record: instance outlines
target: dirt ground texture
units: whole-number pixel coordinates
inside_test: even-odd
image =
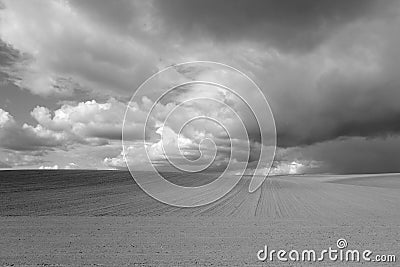
[[[308,266],[310,262],[261,262],[257,260],[257,251],[267,245],[271,249],[297,250],[312,249],[319,251],[331,247],[336,249],[336,242],[340,237],[347,240],[349,249],[370,250],[375,254],[396,254],[397,263],[353,263],[324,261],[311,263],[315,266],[398,266],[400,258],[400,174],[331,176],[327,175],[269,177],[259,190],[252,194],[248,193],[248,179],[244,178],[230,193],[218,201],[198,208],[178,208],[159,203],[141,191],[127,172],[107,171],[1,171],[0,176],[0,195],[1,199],[0,214],[0,266],[122,266],[126,265],[165,266],[294,266]],[[173,182],[179,180],[185,185],[199,184],[198,177],[193,176],[184,178],[171,174],[169,179]],[[203,181],[210,178],[202,177]]]

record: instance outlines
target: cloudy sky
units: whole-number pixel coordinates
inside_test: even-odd
[[[345,173],[400,172],[400,50],[400,1],[333,1],[222,1],[169,0],[159,1],[0,1],[0,168],[66,168],[119,169],[125,167],[121,152],[121,134],[123,117],[130,98],[139,85],[151,75],[168,66],[188,61],[203,60],[222,62],[241,70],[257,83],[268,100],[276,122],[277,146],[275,168],[277,172]],[[154,99],[145,98],[133,104],[138,118],[130,124],[132,134],[141,127],[143,116]],[[158,107],[159,111],[154,117],[153,130],[157,130],[157,116],[161,116],[181,99],[178,95]],[[192,147],[200,133],[189,129],[180,141],[187,147]],[[250,128],[251,145],[257,146],[259,132],[252,132]],[[132,136],[130,146],[136,156],[141,154]],[[159,135],[153,134],[145,140],[156,145]],[[223,163],[226,159],[222,151],[217,158]],[[219,136],[215,131],[209,133],[214,137]]]

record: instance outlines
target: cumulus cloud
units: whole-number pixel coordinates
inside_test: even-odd
[[[66,165],[65,165],[64,169],[79,169],[79,165],[76,164],[72,162],[70,163],[69,163]]]
[[[76,144],[91,145],[95,146],[108,144],[110,140],[121,140],[123,116],[126,108],[125,104],[110,98],[109,102],[103,103],[98,103],[94,100],[90,101],[77,103],[76,105],[69,104],[65,104],[53,112],[47,108],[38,106],[32,110],[31,115],[37,121],[37,125],[33,126],[25,123],[21,126],[15,121],[13,116],[3,109],[0,109],[0,145],[5,148],[15,150],[43,150],[57,148],[61,148],[65,149],[69,146]],[[137,128],[133,127],[132,136]]]
[[[0,126],[1,128],[5,128],[7,125],[14,124],[15,122],[13,118],[9,113],[10,112],[5,111],[2,109],[0,109]]]
[[[125,151],[120,150],[119,154],[113,157],[104,157],[103,163],[107,168],[118,169],[128,169],[127,162],[130,167],[139,169],[142,164],[147,161],[147,155],[142,142],[133,142],[125,146]]]
[[[112,140],[121,140],[122,134],[122,128],[124,116],[127,106],[127,104],[112,98],[103,103],[99,103],[94,100],[84,102],[63,104],[61,107],[53,111],[46,107],[38,106],[32,110],[31,115],[38,123],[35,129],[43,130],[65,135],[69,139],[70,143],[78,143],[90,145],[106,145]],[[132,103],[132,108],[135,113],[135,119],[126,125],[127,133],[125,137],[128,140],[138,139],[142,136],[144,122],[146,114],[141,103]]]
[[[59,169],[58,165],[50,166],[43,166],[43,165],[38,168],[39,169],[50,170],[54,170]]]
[[[46,149],[50,149],[57,146],[63,146],[67,143],[67,139],[65,133],[59,133],[43,128],[40,124],[35,127],[27,124],[23,124],[22,127],[18,125],[12,116],[7,112],[0,108],[0,146],[7,149],[24,151]]]
[[[87,138],[121,139],[121,132],[123,116],[127,105],[110,98],[109,102],[103,103],[97,103],[95,100],[77,103],[76,105],[66,104],[63,105],[52,113],[48,108],[37,106],[31,113],[32,117],[36,119],[39,124],[44,127],[53,131],[65,132],[70,134],[78,139]]]

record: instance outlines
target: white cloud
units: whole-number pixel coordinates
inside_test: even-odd
[[[109,140],[121,140],[122,127],[126,104],[111,98],[107,103],[98,103],[94,100],[90,101],[82,102],[75,104],[65,104],[53,112],[47,108],[38,106],[31,113],[32,117],[36,119],[40,127],[51,131],[65,134],[73,141],[82,143],[98,145],[104,143],[104,144]],[[140,124],[131,126],[133,138],[135,130],[140,129]]]
[[[42,166],[44,165],[41,166],[37,169],[42,169],[49,170],[53,169],[54,170],[59,169],[58,165],[50,166]]]
[[[0,128],[3,128],[7,126],[7,125],[14,124],[15,122],[12,116],[6,111],[0,108]]]
[[[37,150],[61,146],[68,144],[68,139],[65,133],[60,132],[60,133],[47,129],[38,124],[36,127],[27,124],[23,124],[21,128],[9,113],[1,109],[0,110],[0,146],[6,148],[16,150]]]
[[[143,142],[132,142],[125,146],[125,155],[127,160],[130,167],[136,169],[136,168],[140,169],[143,165],[143,163],[147,161],[147,156],[145,150],[143,146]],[[127,169],[127,163],[125,162],[123,150],[117,156],[113,157],[104,157],[103,163],[106,167],[114,169]]]
[[[69,164],[65,165],[64,169],[78,169],[79,167],[80,166],[76,164],[71,162],[72,163],[67,163]]]

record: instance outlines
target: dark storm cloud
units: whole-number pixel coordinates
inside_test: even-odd
[[[259,77],[258,82],[268,97],[275,116],[278,136],[278,146],[285,147],[303,146],[347,136],[375,137],[393,134],[400,134],[400,77],[398,73],[400,66],[400,54],[398,49],[400,45],[400,9],[398,5],[392,8],[391,17],[378,16],[373,19],[355,22],[338,31],[333,37],[322,46],[311,54],[300,56],[282,55],[280,59],[264,64],[270,68],[262,68],[255,74]]]
[[[110,27],[114,30],[121,31],[125,31],[125,33],[130,30],[131,27],[137,27],[141,25],[135,25],[135,20],[143,14],[144,10],[140,10],[140,5],[146,5],[142,1],[120,0],[115,1],[101,0],[86,0],[84,1],[76,0],[69,1],[78,11],[83,12],[89,17],[94,20],[102,24],[106,27]]]
[[[332,84],[325,84],[326,88],[317,88],[315,100],[308,103],[305,101],[301,106],[289,105],[293,98],[288,98],[287,102],[288,112],[281,117],[279,112],[276,113],[278,137],[278,144],[282,147],[286,147],[304,145],[310,145],[316,143],[335,139],[338,137],[353,136],[374,137],[400,133],[400,107],[397,100],[400,99],[400,79],[396,80],[391,84],[377,77],[367,78],[363,81],[358,81],[358,76],[351,83],[344,82],[340,79],[345,77],[337,77],[338,79]],[[286,116],[291,116],[288,120]]]
[[[298,162],[304,165],[302,172],[307,173],[334,173],[338,174],[359,173],[373,173],[400,172],[399,158],[400,158],[400,136],[388,136],[384,138],[368,138],[362,137],[340,138],[333,140],[304,147],[298,147],[279,150],[276,157],[276,166],[283,162]]]
[[[400,172],[399,157],[400,159],[400,137],[390,136],[386,138],[379,138],[375,139],[369,138],[356,138],[340,140],[333,142],[327,142],[316,147],[315,151],[308,152],[310,157],[315,156],[324,161],[322,168],[330,172],[345,174],[346,173],[373,173],[396,172]]]
[[[19,59],[20,55],[18,51],[12,48],[13,47],[9,45],[4,42],[0,39],[0,66],[7,66],[11,65],[16,61]]]
[[[294,51],[309,51],[335,33],[335,29],[359,18],[373,14],[378,9],[384,9],[389,1],[382,2],[357,0],[341,1],[322,0],[290,1],[275,0],[271,1],[247,1],[243,0],[235,1],[216,1],[210,0],[202,1],[169,0],[165,1],[158,1],[154,3],[161,17],[165,20],[167,27],[171,30],[185,36],[188,40],[202,38],[209,36],[218,41],[246,41],[253,40],[260,41],[279,50]]]
[[[21,60],[22,60],[22,56],[19,51],[18,51],[11,46],[0,39],[0,80],[3,84],[7,79],[13,78],[10,74],[10,70],[15,63]]]
[[[255,74],[259,77],[258,82],[269,98],[276,118],[279,146],[284,147],[302,146],[332,140],[341,137],[362,136],[366,137],[383,136],[400,133],[400,108],[396,100],[400,98],[400,80],[394,71],[399,69],[398,47],[400,47],[398,27],[398,6],[395,1],[378,2],[373,1],[172,1],[155,1],[154,6],[165,25],[175,36],[183,36],[186,44],[204,38],[209,38],[217,44],[224,44],[228,47],[235,43],[243,41],[256,43],[260,56],[270,48],[278,50],[284,57],[295,52],[296,56],[289,57],[288,62],[264,62],[260,60],[260,70]],[[338,66],[325,71],[323,65],[329,61],[339,61]],[[274,79],[281,79],[277,84],[270,82]],[[320,70],[315,64],[321,64]],[[330,51],[325,54],[320,51]]]

